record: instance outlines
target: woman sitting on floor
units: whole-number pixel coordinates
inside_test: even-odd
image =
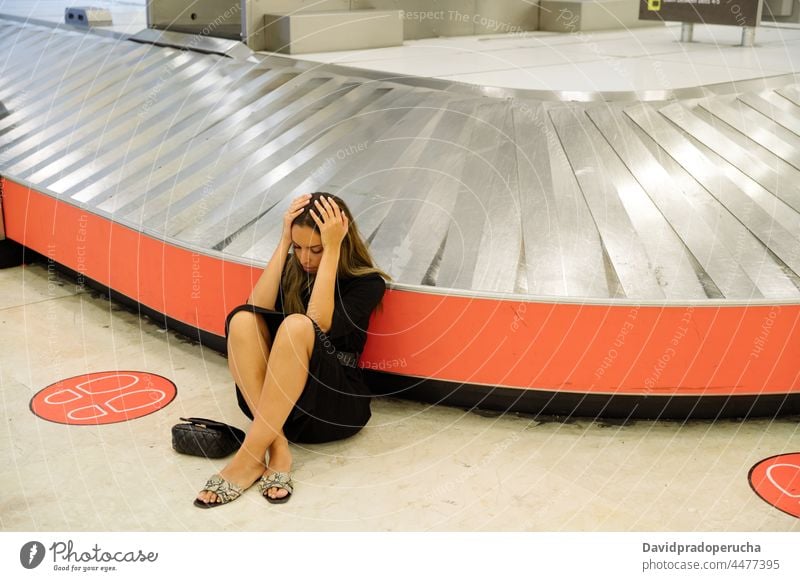
[[[212,508],[236,499],[257,481],[259,491],[271,503],[287,502],[294,489],[290,473],[292,458],[289,442],[318,443],[346,438],[358,432],[370,420],[370,392],[364,382],[358,360],[365,344],[370,317],[384,295],[386,274],[376,267],[347,207],[340,198],[323,193],[305,194],[294,199],[285,215],[281,240],[246,304],[237,307],[227,316],[225,328],[229,368],[234,379],[240,408],[253,422],[243,443],[231,462],[218,474],[212,475],[193,503],[200,508]]]

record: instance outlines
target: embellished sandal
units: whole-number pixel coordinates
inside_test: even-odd
[[[243,489],[231,482],[223,478],[218,474],[214,474],[206,483],[201,492],[206,491],[215,493],[218,499],[214,502],[204,502],[197,498],[193,501],[195,506],[201,508],[212,508],[223,505],[236,499],[242,494]]]
[[[282,472],[275,472],[267,476],[262,476],[258,483],[258,490],[267,501],[273,504],[281,504],[287,502],[291,496],[293,491],[293,482],[290,473]],[[267,492],[270,488],[284,489],[288,492],[285,496],[278,498],[268,497]]]

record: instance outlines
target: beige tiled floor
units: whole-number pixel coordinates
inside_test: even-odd
[[[370,425],[353,438],[334,443],[293,447],[297,487],[291,502],[278,506],[266,504],[253,489],[230,505],[211,511],[196,510],[190,502],[207,477],[225,463],[178,455],[170,447],[170,426],[184,415],[213,417],[247,428],[247,422],[237,408],[224,356],[201,348],[76,284],[42,263],[0,270],[0,393],[2,397],[0,455],[5,484],[0,501],[1,530],[254,531],[270,530],[463,531],[800,531],[799,521],[767,505],[750,490],[746,474],[759,459],[800,448],[797,418],[740,422],[639,422],[623,426],[594,421],[540,422],[515,415],[480,414],[398,400],[375,399]],[[28,408],[31,397],[50,383],[81,373],[115,369],[138,370],[160,374],[177,383],[178,397],[160,412],[129,422],[97,427],[66,426],[37,419]]]
[[[403,46],[355,51],[343,51],[294,55],[300,59],[408,75],[439,78],[488,86],[553,91],[640,91],[669,90],[797,72],[800,66],[800,27],[765,23],[757,29],[755,47],[741,47],[741,28],[713,25],[696,25],[693,43],[679,43],[681,26],[678,22],[665,25],[629,29],[558,34],[536,31],[522,34],[473,36],[406,41]]]

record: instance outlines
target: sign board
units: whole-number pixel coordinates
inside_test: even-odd
[[[744,27],[754,27],[758,25],[761,17],[762,0],[640,0],[639,20],[677,21],[679,22],[730,25]]]

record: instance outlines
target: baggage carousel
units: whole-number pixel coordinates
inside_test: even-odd
[[[294,196],[303,191],[329,191],[347,200],[379,266],[391,274],[382,312],[374,314],[361,366],[374,393],[465,407],[548,415],[620,418],[698,418],[770,416],[800,412],[800,77],[788,75],[683,90],[633,93],[568,93],[510,90],[322,65],[250,51],[237,43],[152,31],[127,39],[0,19],[0,171],[4,236],[143,313],[224,353],[224,315],[245,300],[278,241],[283,213]]]

